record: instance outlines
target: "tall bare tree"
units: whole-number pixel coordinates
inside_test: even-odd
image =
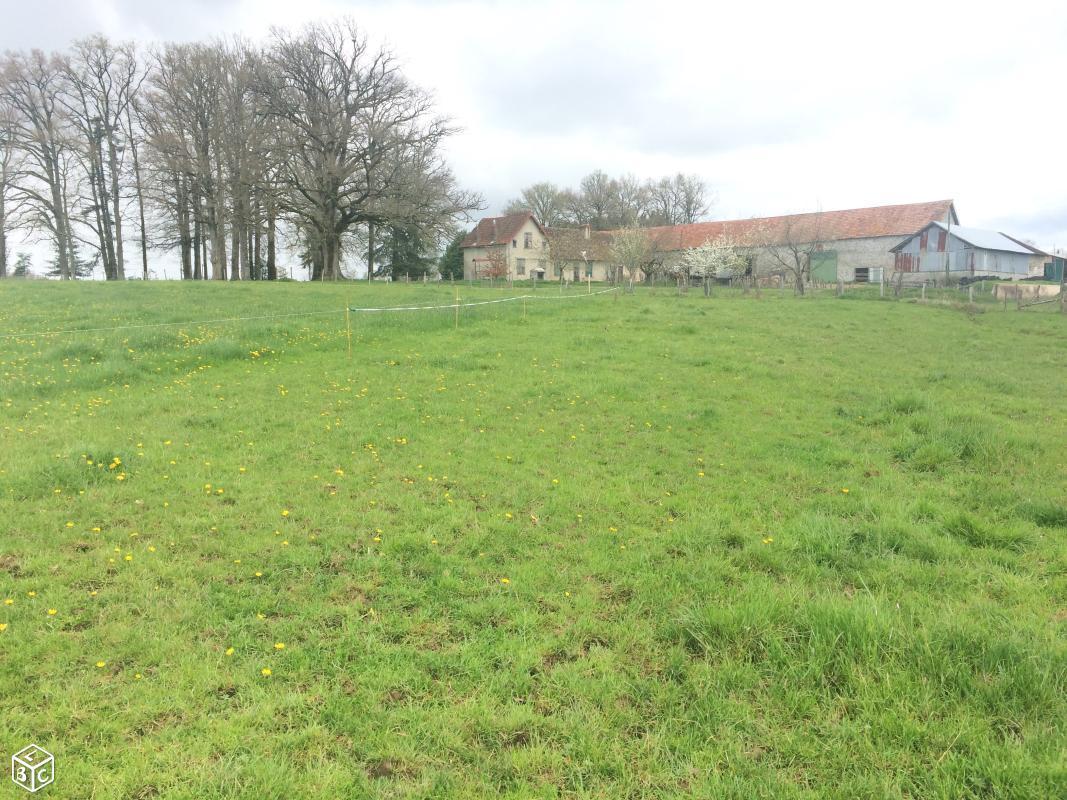
[[[404,214],[431,213],[450,220],[479,206],[480,199],[457,190],[439,155],[439,144],[455,130],[443,119],[433,115],[430,96],[404,79],[393,56],[387,50],[372,50],[353,21],[310,25],[297,34],[275,30],[257,86],[266,114],[277,126],[286,145],[278,176],[280,208],[294,217],[305,234],[314,279],[341,278],[341,258],[346,235],[354,226],[367,226],[370,241],[368,252],[375,253],[375,232]],[[429,188],[436,194],[431,202],[410,193]],[[368,264],[368,278],[374,274],[374,263]],[[424,177],[414,178],[413,169]]]
[[[63,90],[63,63],[59,57],[34,50],[28,54],[8,53],[0,63],[0,100],[11,112],[10,138],[24,158],[24,165],[19,175],[17,194],[25,205],[28,233],[46,235],[54,243],[58,275],[62,279],[72,279],[72,247],[64,171],[70,145],[66,132],[63,108],[60,100]]]
[[[810,279],[812,255],[822,249],[822,216],[821,211],[809,214],[785,216],[776,227],[763,229],[757,235],[760,246],[768,255],[774,264],[793,279],[795,295],[804,295],[806,284]]]

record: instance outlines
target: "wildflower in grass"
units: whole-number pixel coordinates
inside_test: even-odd
[[[132,554],[128,553],[123,557],[125,561],[129,562],[133,560],[133,558]]]
[[[513,514],[512,516],[511,512],[505,512],[504,517],[509,520],[513,518]]]
[[[225,651],[225,655],[227,656],[231,656],[235,653],[235,648],[231,646],[232,647],[228,647]]]
[[[149,552],[153,552],[153,554],[156,550],[155,546],[150,545],[147,549],[148,549]]]
[[[842,488],[840,493],[847,494],[849,493],[849,489],[847,488]]]
[[[2,632],[6,630],[8,626],[8,623],[0,623],[0,632]]]
[[[435,538],[431,539],[431,545],[436,545],[438,544],[438,540]]]
[[[104,668],[106,665],[106,661],[101,660],[101,661],[96,662],[95,666],[98,668]]]
[[[134,678],[136,680],[141,680],[143,676],[142,675],[141,673],[135,673]]]
[[[54,616],[58,613],[57,609],[53,608],[51,608],[47,610],[47,614],[50,616]]]
[[[15,599],[11,598],[5,598],[4,603],[6,605],[13,605]]]
[[[254,573],[254,576],[258,578],[258,577],[262,577],[263,573],[258,571]]]
[[[74,526],[74,522],[70,521],[69,521],[65,523],[65,527],[69,528],[73,528]]]
[[[767,544],[773,543],[774,539],[770,536],[767,536],[762,539],[762,543]]]
[[[290,516],[290,511],[287,509],[283,509],[281,512],[281,516],[286,517]]]
[[[500,577],[500,583],[506,585],[510,584],[510,579],[506,577],[502,577],[501,579]]]
[[[90,597],[94,597],[98,595],[98,591],[96,590],[92,590],[88,593]]]
[[[554,485],[558,485],[559,483],[559,479],[557,478],[553,478],[552,480],[552,484]]]
[[[286,647],[285,643],[281,642],[276,642],[273,647],[277,650],[282,650]]]
[[[265,677],[269,677],[272,675],[272,671],[269,667],[265,667],[260,670],[261,675]]]

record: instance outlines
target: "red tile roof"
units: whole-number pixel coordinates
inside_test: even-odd
[[[527,220],[532,220],[544,234],[545,230],[529,211],[497,217],[487,217],[480,220],[473,230],[466,235],[462,242],[461,247],[481,247],[498,244],[508,244],[515,238]]]
[[[953,224],[959,224],[951,199],[929,202],[809,213],[750,219],[707,222],[684,225],[653,227],[644,229],[655,241],[658,249],[670,251],[692,248],[724,235],[739,244],[782,244],[788,239],[804,241],[807,236],[823,241],[911,235],[935,221],[944,221],[951,212]],[[583,241],[583,228],[544,228],[529,211],[505,216],[483,218],[463,240],[462,247],[478,247],[496,244],[507,244],[515,238],[527,220],[532,220],[557,247],[576,251],[590,247],[590,260],[610,260],[612,231],[593,231],[589,240]]]
[[[958,222],[951,199],[931,202],[820,212],[740,220],[706,222],[686,225],[654,227],[646,229],[661,250],[680,250],[698,246],[710,239],[715,239],[724,234],[736,242],[782,244],[789,238],[802,240],[807,235],[826,241],[893,236],[908,236],[934,221],[944,221],[951,210],[954,224]]]
[[[611,260],[612,232],[590,230],[587,238],[584,228],[570,228],[548,227],[544,229],[549,239],[553,258],[557,260],[581,261],[583,251],[590,261],[607,261]]]

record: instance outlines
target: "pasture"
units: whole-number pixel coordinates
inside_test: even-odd
[[[342,307],[451,303],[450,286],[247,284],[82,284],[0,283],[0,626],[0,722],[8,755],[33,741],[56,755],[56,782],[41,793],[54,798],[806,798],[1036,798],[1060,795],[1067,784],[1067,317],[1049,311],[964,313],[954,308],[855,297],[638,293],[527,300],[451,311],[351,315],[351,354]],[[500,299],[509,291],[461,287],[464,301]],[[43,337],[37,331],[97,329]]]

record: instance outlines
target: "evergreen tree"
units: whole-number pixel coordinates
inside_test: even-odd
[[[17,278],[25,278],[31,276],[31,257],[29,253],[22,252],[17,255],[14,263],[14,267],[12,275]]]
[[[100,260],[100,252],[96,250],[91,258],[83,258],[78,250],[77,244],[73,242],[70,250],[69,257],[71,264],[72,278],[87,278],[92,277],[93,272]],[[58,256],[55,256],[47,274],[52,277],[56,277],[62,275]]]
[[[444,280],[454,279],[462,281],[464,272],[463,265],[463,253],[461,247],[462,242],[466,235],[464,231],[459,231],[451,241],[439,261],[438,270]]]
[[[419,280],[425,275],[432,273],[435,265],[435,259],[429,253],[429,247],[424,237],[415,229],[401,226],[391,226],[383,232],[381,247],[376,260],[381,274],[390,274],[394,281],[407,277],[413,280]]]

